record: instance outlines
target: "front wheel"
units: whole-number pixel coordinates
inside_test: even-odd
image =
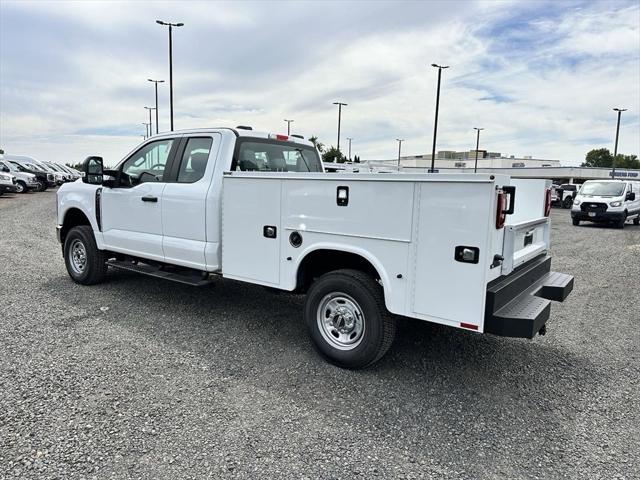
[[[572,218],[572,224],[575,226],[579,226],[580,224],[580,220],[577,218]]]
[[[103,251],[98,249],[95,240],[91,226],[86,225],[82,225],[72,228],[69,232],[66,237],[64,245],[64,255],[66,268],[71,278],[76,282],[85,285],[90,285],[100,283],[104,278],[107,272],[106,257]]]
[[[625,225],[627,217],[627,216],[626,212],[623,217],[617,222],[616,227],[619,229],[623,229]]]
[[[314,346],[320,354],[333,364],[343,368],[355,369],[367,367],[382,358],[391,345],[395,336],[396,324],[385,306],[382,288],[372,277],[360,271],[344,269],[327,273],[318,279],[311,287],[306,297],[304,309],[304,315]]]
[[[633,224],[637,226],[638,225],[640,225],[640,215],[639,213],[633,221]]]
[[[26,193],[28,190],[25,182],[21,181],[17,181],[16,186],[16,192],[19,193]]]

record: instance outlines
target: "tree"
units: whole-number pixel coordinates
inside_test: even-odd
[[[321,154],[324,153],[324,144],[318,141],[318,137],[314,135],[309,138],[309,140]]]
[[[601,148],[599,149],[594,149],[588,152],[585,158],[585,161],[580,166],[587,167],[613,168],[613,156],[607,148]],[[636,155],[631,155],[617,154],[615,164],[616,168],[640,169],[640,162]]]
[[[4,154],[4,151],[1,147],[0,150],[0,154]]]
[[[360,163],[360,158],[357,154],[356,156],[354,156],[353,162],[356,163]]]
[[[345,156],[335,147],[332,146],[322,154],[323,162],[330,162],[343,163],[347,160]]]

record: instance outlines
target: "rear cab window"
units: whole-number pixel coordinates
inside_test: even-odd
[[[236,145],[232,170],[245,171],[300,172],[322,172],[322,164],[316,149],[312,146],[298,143],[255,138],[239,138]]]

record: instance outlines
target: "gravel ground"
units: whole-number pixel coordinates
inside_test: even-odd
[[[202,290],[124,272],[111,272],[106,283],[92,287],[77,286],[67,276],[55,236],[55,193],[0,196],[0,478],[131,478],[154,479],[209,478],[534,478],[627,479],[640,477],[640,352],[640,227],[629,224],[623,231],[595,226],[572,227],[566,210],[553,210],[553,269],[575,275],[576,287],[565,303],[553,305],[548,334],[533,341],[492,337],[411,320],[401,320],[398,337],[387,356],[372,369],[352,373],[326,364],[314,353],[301,319],[302,298],[232,281],[220,281]]]

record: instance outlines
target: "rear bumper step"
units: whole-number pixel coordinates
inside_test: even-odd
[[[529,262],[510,275],[498,279],[490,284],[487,290],[487,298],[484,328],[485,332],[501,336],[525,338],[531,339],[542,329],[549,318],[550,314],[551,301],[564,301],[572,290],[574,281],[573,276],[561,273],[550,271],[550,257],[543,256]]]

